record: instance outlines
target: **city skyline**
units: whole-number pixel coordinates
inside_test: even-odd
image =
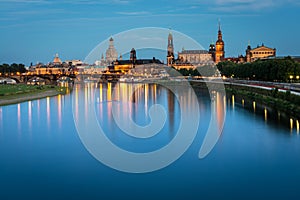
[[[296,24],[296,19],[300,17],[297,12],[300,7],[300,3],[295,0],[289,0],[284,3],[276,0],[270,0],[261,2],[256,0],[226,0],[203,1],[193,0],[188,2],[174,1],[147,2],[138,0],[130,1],[117,0],[113,1],[87,1],[83,0],[67,1],[32,0],[28,1],[22,0],[0,0],[1,5],[0,24],[2,36],[0,42],[4,49],[0,53],[0,63],[23,63],[27,65],[40,61],[46,63],[52,60],[57,51],[62,60],[79,59],[83,60],[94,47],[111,36],[133,28],[152,27],[172,28],[185,34],[194,39],[207,50],[210,43],[215,42],[218,28],[218,19],[220,19],[225,43],[226,57],[235,57],[241,54],[245,55],[245,51],[249,40],[252,47],[263,44],[277,49],[277,56],[291,55],[295,56],[299,55],[300,47],[300,42],[297,37],[300,29]]]

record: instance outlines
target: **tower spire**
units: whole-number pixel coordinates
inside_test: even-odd
[[[221,31],[221,27],[220,18],[218,20],[218,25],[219,31]]]
[[[170,32],[168,36],[168,40],[167,51],[167,65],[170,66],[173,64],[174,58],[174,50],[173,41],[173,37],[170,29]]]
[[[216,48],[215,55],[215,62],[218,63],[221,61],[223,61],[225,56],[224,46],[224,42],[222,36],[221,26],[220,19],[218,21],[218,29],[219,27],[218,34],[218,39],[216,42],[215,50]]]

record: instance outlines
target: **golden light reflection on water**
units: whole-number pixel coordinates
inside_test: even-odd
[[[255,113],[256,109],[256,103],[257,102],[253,101],[253,110]]]
[[[235,97],[236,96],[232,95],[232,106],[233,110],[235,106]]]
[[[294,120],[291,118],[290,119],[290,129],[292,132],[294,124],[293,123]]]
[[[298,135],[299,133],[299,120],[296,120],[296,129]]]
[[[58,111],[57,109],[58,115],[58,124],[61,129],[62,121],[62,107],[61,103],[62,99],[61,95],[58,95],[57,98],[57,107]]]
[[[103,100],[103,86],[104,85],[100,84],[99,89],[99,102],[102,102]]]
[[[216,121],[217,119],[218,131],[219,129],[219,134],[222,134],[223,124],[224,122],[224,118],[226,110],[226,97],[222,95],[218,92],[217,91],[215,102],[216,100],[216,105],[215,103],[216,108],[215,110],[217,118]],[[234,103],[234,95],[233,97],[233,105]]]
[[[112,105],[112,101],[111,103],[112,99],[112,91],[113,93],[112,89],[112,85],[111,83],[107,83],[107,89],[106,93],[107,103],[108,112],[107,115],[108,113],[108,118],[111,119],[112,119],[112,111],[111,113]]]
[[[244,108],[245,103],[244,99],[242,99],[242,105]]]
[[[148,115],[148,106],[149,92],[149,86],[147,83],[144,88],[144,92],[145,96],[144,94],[145,108],[145,117],[149,116]]]
[[[267,121],[268,117],[268,112],[266,106],[264,109],[264,120]]]

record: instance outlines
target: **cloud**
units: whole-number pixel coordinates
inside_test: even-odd
[[[279,7],[283,5],[294,5],[299,6],[299,0],[284,0],[286,1],[278,0],[191,0],[190,2],[191,4],[202,5],[206,5],[210,10],[214,11],[235,12],[259,11],[266,9],[271,9]]]
[[[148,15],[152,13],[144,11],[143,11],[140,11],[136,12],[116,12],[116,14],[123,15],[131,16],[144,15]]]
[[[131,3],[130,1],[124,0],[63,0],[65,1],[60,1],[56,3],[76,4],[89,5],[106,5],[104,4],[109,5],[125,5]]]
[[[15,3],[30,4],[47,4],[51,2],[47,0],[0,0],[0,3]]]

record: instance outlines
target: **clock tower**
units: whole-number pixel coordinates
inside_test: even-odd
[[[220,22],[219,23],[218,38],[217,42],[216,40],[215,53],[215,62],[218,63],[224,60],[225,55],[224,46],[224,42],[222,38],[222,34]]]

